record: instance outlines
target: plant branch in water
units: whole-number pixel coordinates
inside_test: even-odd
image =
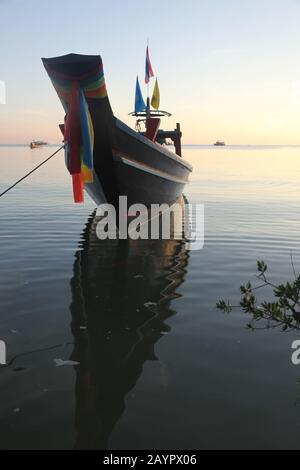
[[[281,326],[283,331],[295,330],[300,330],[300,275],[296,275],[293,264],[292,264],[295,276],[295,281],[276,285],[270,282],[267,275],[267,266],[264,261],[257,261],[257,277],[262,283],[254,287],[248,282],[240,287],[241,297],[239,305],[231,305],[229,301],[221,299],[217,302],[216,307],[223,312],[228,314],[232,312],[233,308],[241,308],[244,313],[248,314],[252,317],[251,321],[248,325],[248,328],[255,329],[255,324],[262,320],[267,321],[267,328]],[[253,291],[267,287],[272,288],[274,301],[263,301],[259,303]]]

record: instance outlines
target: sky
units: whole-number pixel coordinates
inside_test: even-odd
[[[176,122],[181,122],[184,144],[209,144],[221,139],[230,144],[300,144],[300,0],[108,0],[90,0],[86,2],[75,0],[0,0],[0,102],[1,98],[1,82],[5,84],[5,104],[0,104],[0,143],[27,143],[33,139],[42,139],[52,143],[60,142],[61,138],[58,125],[63,119],[63,110],[41,63],[41,57],[51,57],[68,53],[98,54],[102,56],[109,97],[115,115],[134,128],[134,119],[127,114],[133,109],[136,74],[138,74],[145,95],[144,74],[145,48],[149,37],[151,63],[160,85],[161,108],[172,113],[172,117],[163,119],[162,127],[166,129],[175,127]]]

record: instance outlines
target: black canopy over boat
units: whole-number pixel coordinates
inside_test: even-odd
[[[107,95],[101,57],[73,54],[69,54],[61,57],[42,59],[45,67],[64,107],[66,114],[65,123],[61,127],[66,145],[66,161],[67,167],[72,176],[75,202],[83,202],[83,190],[84,188],[97,204],[107,202],[117,207],[119,196],[128,196],[128,204],[141,203],[147,206],[156,203],[170,203],[176,200],[182,192],[192,168],[181,156],[181,133],[179,124],[174,131],[159,130],[160,117],[167,113],[151,110],[149,97],[144,111],[133,114],[138,117],[138,123],[144,121],[146,128],[145,132],[136,132],[114,116]],[[172,152],[163,145],[164,138],[172,139],[177,153]]]

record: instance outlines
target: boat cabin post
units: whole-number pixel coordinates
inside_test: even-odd
[[[176,154],[182,157],[181,143],[181,139],[182,135],[180,127],[180,123],[177,123],[176,126],[175,132],[174,143]]]

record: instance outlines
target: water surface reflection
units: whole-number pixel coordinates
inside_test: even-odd
[[[101,241],[97,239],[95,229],[97,221],[93,214],[86,226],[80,248],[75,254],[74,273],[71,283],[72,301],[70,308],[72,317],[71,327],[74,338],[74,350],[70,359],[79,363],[75,366],[76,374],[76,448],[108,448],[110,435],[126,408],[126,395],[135,385],[142,373],[144,362],[157,360],[155,352],[155,343],[171,329],[166,320],[177,313],[171,306],[171,300],[179,296],[175,291],[184,280],[189,257],[183,240],[127,240],[121,241],[113,240]]]

